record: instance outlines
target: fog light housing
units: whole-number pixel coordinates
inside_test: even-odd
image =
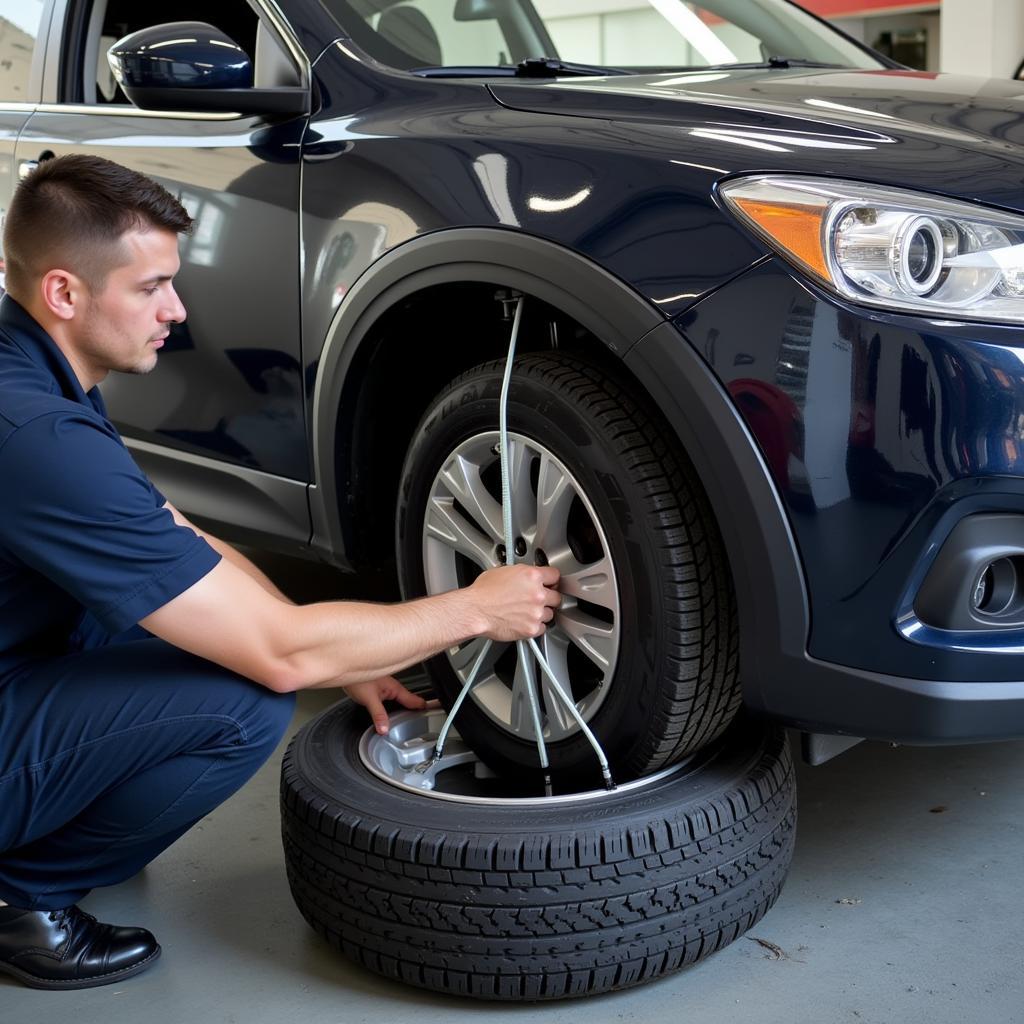
[[[1024,515],[997,513],[968,515],[951,531],[924,578],[913,601],[913,613],[922,625],[959,632],[1006,630],[1024,630]]]
[[[1017,567],[1014,558],[1002,557],[987,564],[978,578],[972,597],[974,611],[983,615],[998,616],[1008,611],[1019,598],[1019,588]]]

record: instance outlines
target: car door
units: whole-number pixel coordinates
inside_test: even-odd
[[[6,209],[18,181],[15,165],[15,152],[17,138],[40,96],[46,33],[40,30],[47,24],[52,10],[52,0],[0,0],[0,218]]]
[[[111,417],[142,464],[171,500],[193,515],[303,542],[309,538],[305,488],[309,475],[302,395],[299,286],[299,148],[306,117],[277,118],[142,110],[130,104],[109,72],[104,52],[117,38],[147,26],[185,20],[212,22],[255,58],[256,86],[273,74],[276,84],[308,82],[308,66],[283,25],[246,0],[224,0],[216,5],[166,0],[141,5],[132,0],[62,0],[47,58],[55,95],[47,96],[24,128],[15,156],[23,168],[54,155],[72,152],[100,155],[155,178],[181,200],[195,221],[191,236],[181,239],[181,271],[175,283],[188,312],[187,322],[174,327],[154,372],[142,378],[112,373],[102,387]]]

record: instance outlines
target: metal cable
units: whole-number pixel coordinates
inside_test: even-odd
[[[550,768],[540,715],[540,711],[531,653],[551,684],[551,689],[577,723],[596,754],[606,788],[615,789],[607,758],[600,744],[581,715],[570,695],[566,694],[547,662],[535,639],[516,641],[519,667],[523,674],[546,795],[553,793]],[[503,528],[506,564],[515,564],[515,541],[512,518],[510,468],[510,450],[508,434],[508,396],[517,341],[522,318],[523,296],[517,298],[509,348],[502,384],[499,408],[499,452],[501,472]],[[476,677],[493,642],[488,639],[483,646],[440,732],[435,746],[433,762],[440,760],[447,737],[457,714],[476,682]],[[420,767],[425,771],[432,762],[428,762]]]

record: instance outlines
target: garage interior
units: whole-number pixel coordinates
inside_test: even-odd
[[[478,1019],[546,1021],[774,1021],[929,1022],[1018,1022],[1024,1000],[1024,947],[1017,896],[1024,800],[1017,782],[1024,770],[1024,741],[929,747],[863,741],[818,768],[799,758],[801,736],[790,732],[799,794],[799,843],[781,897],[767,916],[718,952],[681,972],[623,991],[574,1000],[489,1004],[439,994],[380,978],[338,954],[303,919],[289,890],[282,850],[279,800],[282,756],[297,730],[339,700],[339,690],[301,692],[288,735],[253,780],[129,882],[87,896],[82,908],[106,920],[150,928],[163,946],[163,960],[139,978],[77,993],[32,991],[0,973],[0,1022],[42,1024],[71,1011],[79,1024],[127,1021],[269,1024],[389,1022],[411,1015],[427,1023]],[[1013,0],[800,0],[856,39],[913,68],[907,75],[957,74],[1020,79],[1024,95],[1024,2]],[[371,578],[351,579],[323,566],[251,549],[248,553],[298,603],[339,599],[396,600],[389,586]],[[567,40],[624,13],[610,0],[551,0],[537,6],[563,14],[559,30]],[[411,670],[402,677],[422,688],[427,679]]]

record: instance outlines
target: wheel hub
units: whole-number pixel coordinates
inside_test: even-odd
[[[562,601],[539,644],[563,693],[570,696],[585,721],[589,721],[605,701],[614,676],[620,640],[621,607],[616,576],[606,536],[589,499],[567,466],[539,441],[511,432],[509,438],[515,561],[528,564],[551,565],[560,569]],[[482,571],[505,563],[496,430],[469,437],[451,453],[436,476],[429,493],[423,531],[423,556],[427,592],[433,594],[468,585]],[[482,666],[471,699],[506,731],[532,742],[533,724],[529,711],[526,670],[517,661],[514,644],[493,644]],[[546,742],[559,742],[579,732],[579,727],[550,688],[555,684],[541,674],[542,725]],[[448,650],[447,657],[456,675],[464,682],[485,641],[477,639]]]
[[[689,759],[641,779],[619,785],[613,793],[601,788],[576,792],[560,792],[553,796],[542,796],[537,785],[524,784],[522,779],[499,779],[465,744],[454,729],[449,732],[444,754],[439,760],[434,758],[435,744],[446,714],[442,708],[423,711],[404,711],[391,715],[388,733],[380,736],[372,726],[364,732],[359,745],[359,758],[366,769],[389,785],[435,799],[491,805],[538,806],[609,798],[646,786],[689,768]]]

